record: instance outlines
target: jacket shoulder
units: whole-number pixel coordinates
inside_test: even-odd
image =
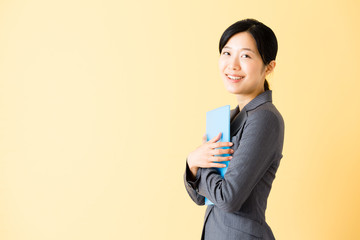
[[[261,105],[254,109],[247,112],[248,118],[251,121],[256,119],[259,121],[263,120],[266,123],[273,123],[277,122],[278,123],[280,127],[284,127],[284,122],[283,118],[281,114],[272,102],[268,102]]]

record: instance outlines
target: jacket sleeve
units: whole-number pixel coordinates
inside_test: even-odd
[[[226,174],[222,179],[216,169],[205,168],[200,172],[198,188],[201,195],[205,196],[217,206],[227,212],[233,212],[239,210],[248,197],[255,186],[264,175],[275,159],[280,159],[282,156],[283,126],[281,121],[272,111],[262,110],[249,115],[244,127],[238,147],[234,150],[233,157],[229,164]]]
[[[186,167],[184,175],[184,179],[185,187],[191,199],[198,205],[204,205],[205,203],[205,199],[203,195],[198,194],[198,185],[200,181],[200,173],[202,169],[200,168],[199,168],[196,176],[195,179],[191,179],[191,173],[188,165],[186,161]]]

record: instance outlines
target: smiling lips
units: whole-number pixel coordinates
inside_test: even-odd
[[[244,76],[234,75],[232,75],[226,74],[227,78],[232,82],[238,82],[244,78]]]

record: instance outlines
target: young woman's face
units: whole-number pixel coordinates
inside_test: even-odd
[[[256,42],[250,33],[246,32],[242,32],[234,35],[230,38],[222,50],[219,61],[220,74],[224,82],[226,89],[231,93],[245,97],[253,98],[255,97],[264,91],[265,71],[265,66],[257,49]]]

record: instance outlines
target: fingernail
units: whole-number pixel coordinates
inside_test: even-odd
[[[230,142],[230,146],[234,145],[232,144],[234,143]]]
[[[229,159],[232,159],[234,157],[230,156]]]

